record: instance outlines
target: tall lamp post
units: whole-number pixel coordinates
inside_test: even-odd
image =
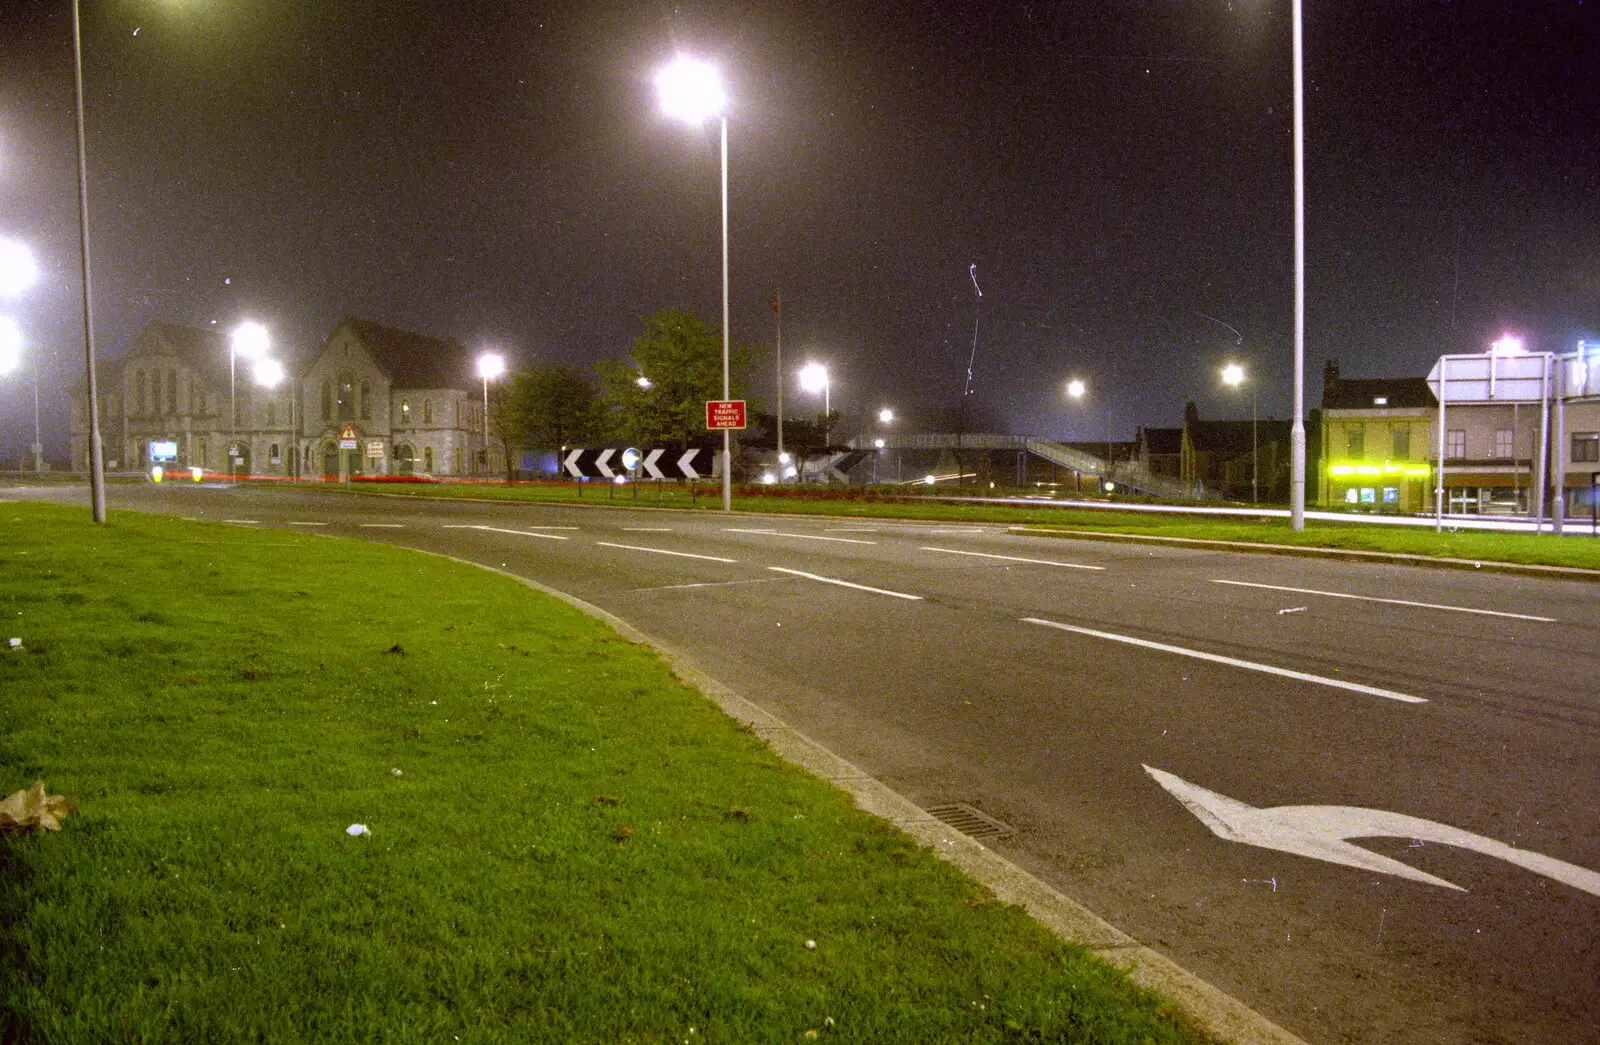
[[[238,356],[253,361],[263,358],[270,347],[270,338],[267,329],[262,324],[251,321],[246,321],[238,325],[231,334],[229,341],[230,379],[230,439],[229,456],[237,454],[237,427],[238,415],[236,399],[236,366]]]
[[[831,442],[831,382],[829,372],[826,366],[814,362],[806,365],[799,373],[800,384],[804,391],[814,394],[821,392],[824,398],[824,419],[823,430],[825,442]]]
[[[484,353],[477,359],[477,369],[483,385],[484,435],[485,442],[484,459],[484,472],[486,476],[489,471],[490,449],[490,427],[488,393],[489,382],[502,376],[505,371],[504,357],[496,353]]]
[[[706,120],[716,116],[720,123],[722,287],[722,399],[730,399],[729,351],[728,145],[727,96],[718,70],[709,64],[680,55],[657,73],[655,83],[662,110],[668,116],[695,125],[703,125]],[[731,511],[731,431],[723,429],[723,511]]]
[[[1257,395],[1255,384],[1251,384],[1252,425],[1252,503],[1258,503],[1258,440]],[[1247,376],[1242,366],[1229,363],[1222,369],[1222,381],[1231,387],[1236,389],[1247,380]]]

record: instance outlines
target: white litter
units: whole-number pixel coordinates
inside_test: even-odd
[[[398,768],[393,768],[391,771],[392,775],[396,777],[402,776],[402,771]]]
[[[1277,611],[1279,615],[1302,612],[1306,611],[1307,607],[1302,606],[1300,607],[1281,609]]]
[[[365,824],[355,823],[346,828],[346,833],[352,837],[367,836],[371,834],[369,829]]]
[[[20,648],[22,645],[22,641],[20,637],[11,637],[8,642],[10,648]]]
[[[815,940],[807,940],[805,945],[807,949],[815,950],[816,944]]]

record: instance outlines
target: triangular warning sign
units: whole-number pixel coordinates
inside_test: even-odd
[[[343,428],[340,435],[340,439],[345,440],[352,440],[357,438],[357,434],[353,425],[346,424]]]

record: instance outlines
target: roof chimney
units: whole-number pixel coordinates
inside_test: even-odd
[[[1325,363],[1323,379],[1325,387],[1336,383],[1340,378],[1340,370],[1338,358],[1330,358]]]

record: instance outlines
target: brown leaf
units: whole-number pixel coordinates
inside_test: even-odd
[[[59,795],[47,795],[42,780],[31,788],[18,790],[0,801],[0,833],[11,832],[26,833],[37,830],[60,831],[60,819],[80,812],[74,799]]]
[[[619,799],[615,796],[602,794],[595,796],[594,801],[596,804],[611,805],[618,805]]]
[[[632,837],[634,833],[634,828],[630,825],[622,825],[613,832],[613,837],[619,841],[623,841]]]
[[[743,809],[735,808],[730,810],[725,814],[727,819],[733,819],[747,823],[753,821],[757,818],[755,813]]]

